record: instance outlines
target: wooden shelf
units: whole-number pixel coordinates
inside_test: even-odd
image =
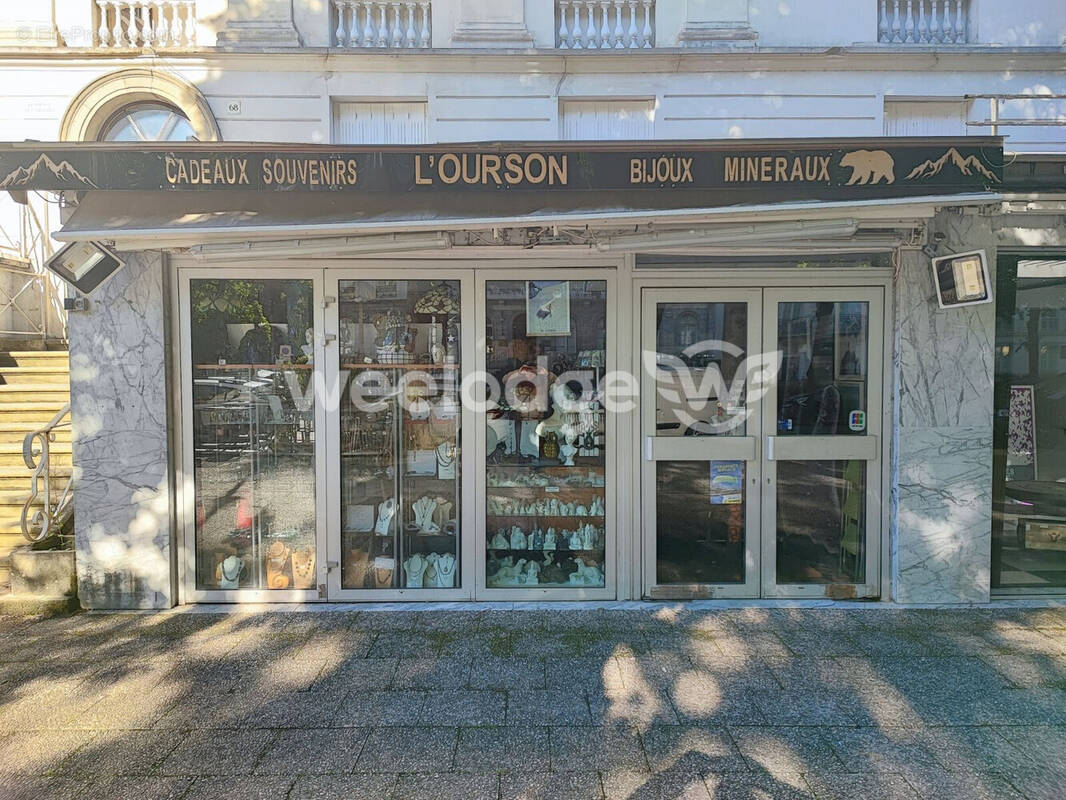
[[[344,369],[384,369],[405,370],[432,370],[436,369],[449,370],[459,370],[461,365],[457,364],[427,364],[423,363],[403,364],[372,363],[348,362],[341,362],[340,367]]]
[[[227,364],[222,365],[214,364],[203,364],[195,365],[194,369],[203,370],[219,370],[223,371],[236,370],[261,369],[278,370],[306,370],[313,369],[313,364]]]

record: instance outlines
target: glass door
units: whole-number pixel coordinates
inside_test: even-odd
[[[515,276],[514,271],[489,274],[480,281],[478,367],[485,380],[480,392],[482,417],[478,421],[479,482],[478,592],[481,597],[521,599],[604,599],[614,597],[613,464],[613,415],[607,412],[605,379],[613,364],[613,283],[606,272],[576,269]]]
[[[392,268],[385,274],[327,271],[328,302],[327,325],[336,334],[326,354],[326,397],[330,423],[328,434],[331,463],[339,466],[329,472],[329,593],[335,599],[457,599],[470,596],[469,537],[462,520],[469,517],[463,478],[470,473],[470,448],[463,445],[469,411],[460,399],[464,365],[470,363],[470,283],[468,274],[451,271],[415,271]]]
[[[759,354],[761,291],[738,289],[646,289],[643,294],[641,335],[643,468],[642,474],[645,583],[652,598],[719,597],[755,597],[759,590],[759,493],[758,436],[762,415],[761,395],[765,390],[765,380],[774,376],[774,361]]]
[[[762,537],[763,595],[768,596],[870,597],[878,595],[881,516],[881,433],[882,411],[883,289],[821,288],[817,289],[768,290],[764,292],[764,349],[775,348],[780,359],[775,380],[769,382],[763,414]]]
[[[307,601],[324,598],[320,484],[326,457],[318,433],[323,427],[322,407],[314,399],[314,366],[321,353],[320,271],[274,277],[260,270],[182,270],[179,286],[182,354],[183,456],[185,474],[192,476],[182,484],[185,531],[185,598],[200,601]]]

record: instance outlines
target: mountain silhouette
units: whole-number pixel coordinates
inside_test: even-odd
[[[61,185],[48,188],[64,188],[68,186],[72,188],[98,188],[96,184],[76,170],[68,161],[62,160],[57,164],[46,154],[42,154],[28,167],[18,167],[0,181],[0,189],[13,188],[26,185],[34,179],[42,168],[47,170]]]
[[[927,160],[914,168],[911,172],[907,174],[906,179],[925,178],[939,174],[946,165],[950,164],[957,168],[962,175],[971,176],[974,170],[987,179],[994,182],[1001,181],[992,172],[987,169],[975,155],[964,157],[952,146],[939,158],[935,160]]]

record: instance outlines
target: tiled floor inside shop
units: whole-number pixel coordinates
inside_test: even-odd
[[[147,800],[389,798],[876,798],[1063,798],[1066,784],[1066,608],[931,610],[800,608],[630,607],[622,608],[505,610],[359,611],[121,614],[84,614],[40,621],[0,619],[0,797]]]

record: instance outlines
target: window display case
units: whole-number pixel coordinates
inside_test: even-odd
[[[316,588],[315,418],[313,403],[306,391],[312,375],[314,330],[311,280],[193,279],[189,283],[188,306],[192,368],[192,446],[194,483],[196,588],[204,591],[259,590],[311,590]]]
[[[491,589],[521,589],[544,588],[597,589],[607,586],[607,466],[605,413],[601,386],[607,364],[607,283],[602,280],[487,280],[486,285],[486,363],[490,396],[485,421],[485,587]]]
[[[338,356],[342,388],[340,415],[341,590],[450,589],[460,586],[461,564],[461,413],[459,401],[460,364],[460,281],[358,279],[338,282],[339,347]]]

